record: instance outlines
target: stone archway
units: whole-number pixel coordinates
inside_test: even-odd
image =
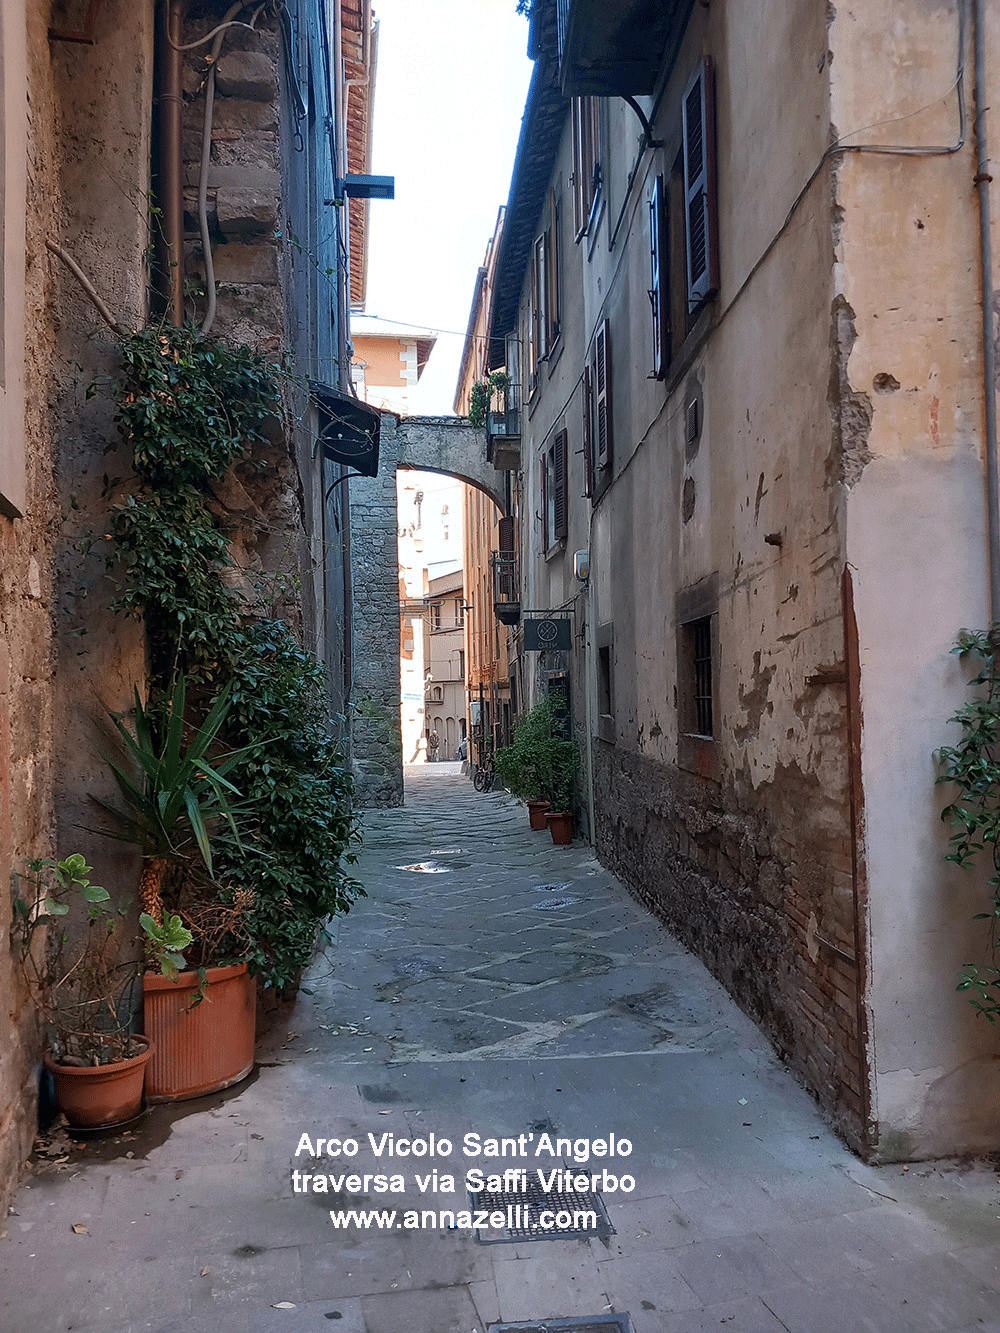
[[[396,472],[401,468],[446,474],[481,489],[503,510],[504,504],[500,475],[486,459],[486,431],[471,427],[466,420],[454,417],[399,417],[383,412],[381,429],[379,475],[375,478],[354,478],[350,481],[352,608],[352,705],[351,734],[357,805],[368,808],[403,804],[403,768],[399,688],[400,610],[397,553]]]

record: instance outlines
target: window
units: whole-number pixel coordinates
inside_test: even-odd
[[[692,671],[692,711],[695,734],[710,737],[714,734],[713,699],[712,628],[711,617],[703,617],[684,626],[689,639]]]
[[[532,259],[530,315],[531,332],[530,345],[533,354],[531,358],[532,388],[537,374],[537,363],[546,359],[552,351],[560,333],[559,247],[559,210],[555,191],[550,189],[549,194],[546,228],[534,243]]]
[[[464,612],[462,598],[456,598],[454,601],[454,627],[459,628],[464,627]]]
[[[585,478],[584,494],[591,497],[604,488],[602,482],[609,476],[613,453],[613,427],[611,385],[611,344],[610,321],[605,319],[598,327],[583,378],[583,399],[584,433],[583,449]]]
[[[574,216],[575,236],[577,241],[589,233],[598,211],[601,187],[601,150],[599,124],[599,103],[596,97],[583,97],[573,99],[572,116],[574,174]]]
[[[597,674],[597,734],[601,739],[611,743],[615,743],[613,640],[613,627],[611,622],[598,626],[595,637]]]
[[[664,177],[660,174],[654,180],[649,200],[650,253],[651,257],[649,294],[652,318],[652,361],[654,378],[664,378],[670,359],[670,298],[669,243]]]
[[[652,356],[653,377],[665,378],[671,361],[706,302],[718,291],[719,281],[714,72],[711,58],[704,58],[686,87],[681,106],[681,147],[668,178],[657,176],[648,195]]]
[[[684,157],[684,186],[686,238],[687,293],[689,310],[693,309],[718,290],[718,249],[717,226],[714,73],[711,58],[706,56],[685,90],[682,111],[682,133]]]
[[[431,625],[431,629],[436,631],[441,629],[441,604],[439,603],[432,603],[430,607]]]
[[[718,729],[718,578],[714,575],[679,593],[677,601],[678,626],[677,635],[678,669],[677,703],[678,707],[678,762],[681,767],[714,778],[718,776],[718,748],[715,740]]]
[[[543,533],[543,548],[547,552],[568,536],[567,472],[568,452],[568,435],[565,429],[557,433],[552,444],[543,455],[541,473]]]

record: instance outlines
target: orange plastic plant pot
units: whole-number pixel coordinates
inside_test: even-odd
[[[200,980],[198,971],[182,972],[175,982],[151,972],[144,976],[144,1019],[146,1032],[155,1044],[156,1051],[147,1075],[146,1096],[149,1102],[166,1102],[198,1097],[231,1086],[249,1075],[253,1068],[256,1015],[256,982],[249,976],[246,962],[230,966],[206,969],[203,998],[197,1003]]]
[[[549,802],[540,800],[529,800],[527,803],[529,815],[529,827],[537,831],[546,829],[546,813],[550,807]]]
[[[545,816],[550,832],[553,843],[559,845],[568,845],[572,843],[572,814],[565,812],[550,813]]]
[[[58,1064],[47,1054],[44,1059],[45,1066],[53,1076],[58,1104],[71,1125],[80,1128],[93,1128],[124,1123],[138,1115],[142,1108],[144,1079],[148,1064],[155,1052],[155,1045],[143,1036],[137,1036],[133,1039],[146,1047],[138,1056],[104,1065],[79,1067]]]

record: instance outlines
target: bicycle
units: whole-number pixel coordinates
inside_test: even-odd
[[[494,779],[493,755],[486,755],[476,769],[473,780],[474,789],[480,792],[490,792]]]

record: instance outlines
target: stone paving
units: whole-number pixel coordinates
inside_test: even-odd
[[[258,1074],[240,1090],[173,1108],[155,1108],[134,1135],[81,1144],[34,1166],[17,1198],[0,1250],[0,1333],[319,1333],[484,1333],[493,1326],[627,1315],[633,1333],[1000,1330],[1000,1187],[992,1164],[950,1162],[871,1169],[845,1150],[758,1033],[701,967],[598,865],[585,844],[553,848],[547,834],[529,832],[525,809],[506,794],[478,794],[452,763],[408,769],[406,809],[371,812],[360,874],[370,893],[340,924],[338,941],[310,972],[305,993],[261,1049]],[[611,1134],[632,1141],[628,1158],[594,1157],[573,1169],[634,1178],[634,1189],[601,1193],[614,1233],[503,1241],[487,1226],[481,1242],[463,1225],[468,1169],[560,1166],[542,1148],[545,1136],[608,1142]],[[452,1141],[449,1156],[377,1157],[368,1137]],[[465,1136],[524,1138],[525,1156],[490,1160],[463,1155]],[[401,1176],[405,1195],[358,1189],[338,1177],[351,1172]],[[350,1210],[397,1210],[391,1229],[352,1225]],[[315,1157],[318,1138],[358,1141],[356,1158]],[[335,1178],[327,1193],[294,1192],[292,1171]],[[402,1225],[410,1210],[429,1221],[423,1230]]]

